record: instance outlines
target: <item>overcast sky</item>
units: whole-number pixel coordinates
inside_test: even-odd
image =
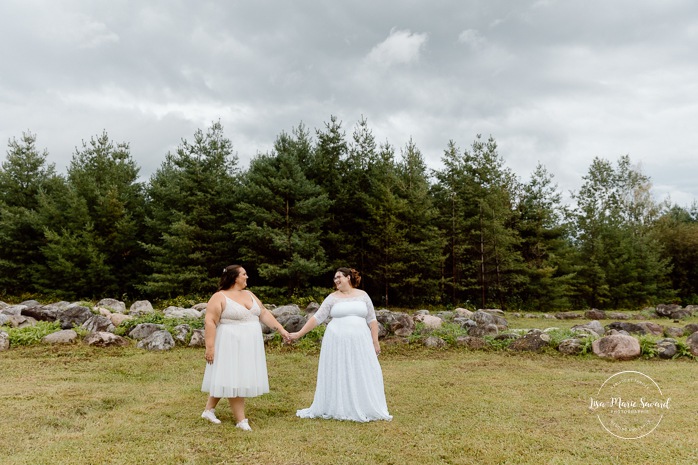
[[[4,161],[8,140],[29,131],[37,135],[37,146],[49,151],[49,161],[64,173],[77,145],[106,130],[113,141],[127,142],[145,180],[184,139],[220,120],[245,169],[254,154],[269,151],[277,135],[302,123],[311,129],[321,128],[332,114],[340,118],[349,138],[357,121],[364,115],[379,143],[387,141],[399,151],[412,138],[430,167],[437,168],[449,139],[468,149],[477,134],[494,137],[508,166],[525,182],[539,161],[546,166],[564,192],[578,189],[594,157],[615,161],[626,153],[652,180],[656,197],[687,206],[698,197],[698,2],[691,0],[432,0],[427,1],[193,0],[129,1],[113,0],[0,0],[0,142]]]

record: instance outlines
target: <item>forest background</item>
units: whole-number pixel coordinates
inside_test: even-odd
[[[311,131],[302,124],[278,135],[272,151],[254,156],[247,168],[239,166],[238,156],[219,121],[183,140],[146,182],[142,180],[127,143],[112,142],[106,131],[77,146],[66,174],[57,173],[31,132],[9,141],[6,157],[0,168],[0,300],[43,296],[46,300],[117,297],[125,301],[182,299],[200,303],[215,290],[224,265],[241,263],[249,273],[251,288],[265,301],[282,303],[320,301],[328,291],[335,268],[348,265],[362,271],[362,286],[379,306],[465,307],[536,311],[588,308],[634,308],[661,303],[698,304],[698,203],[683,207],[653,198],[651,180],[625,154],[613,161],[595,157],[571,203],[565,203],[552,173],[540,164],[524,182],[506,166],[493,137],[476,136],[467,149],[450,140],[442,155],[443,169],[428,169],[418,148],[411,140],[398,150],[388,142],[377,144],[366,120],[358,120],[348,135],[341,122],[332,116],[322,128]]]

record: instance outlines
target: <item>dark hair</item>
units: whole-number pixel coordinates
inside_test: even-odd
[[[242,269],[242,265],[229,265],[223,269],[223,273],[219,281],[218,290],[219,291],[228,289],[233,286]]]
[[[345,276],[350,278],[350,283],[352,287],[356,288],[360,285],[361,279],[360,273],[356,269],[344,267],[340,267],[335,271],[341,273]]]

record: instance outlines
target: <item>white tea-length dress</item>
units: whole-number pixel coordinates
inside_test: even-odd
[[[363,292],[358,296],[346,298],[336,297],[333,293],[325,299],[314,316],[319,324],[323,322],[328,316],[332,317],[324,333],[319,360],[316,388],[313,403],[309,408],[298,410],[296,414],[302,418],[316,418],[346,420],[361,422],[393,419],[387,409],[382,372],[373,344],[368,324],[376,319],[374,307],[368,295]]]
[[[201,390],[213,397],[221,398],[244,397],[254,397],[269,392],[269,387],[264,345],[259,317],[261,310],[258,305],[256,299],[252,299],[254,305],[249,309],[226,296],[226,305],[221,315],[216,331],[213,364],[206,364]]]

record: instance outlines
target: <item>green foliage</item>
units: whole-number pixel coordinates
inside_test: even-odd
[[[488,345],[492,350],[499,351],[508,349],[514,339],[507,338],[499,339],[495,339],[495,336],[483,336]]]
[[[20,328],[9,328],[5,329],[9,336],[10,346],[24,346],[39,343],[44,336],[59,331],[61,327],[59,322],[51,322],[39,321],[37,324]]]
[[[229,140],[224,137],[222,125],[218,122],[213,124],[206,133],[197,129],[192,143],[184,140],[174,153],[168,153],[165,161],[152,177],[147,188],[148,203],[146,223],[149,228],[142,244],[149,256],[150,272],[144,282],[137,286],[138,290],[155,298],[172,298],[178,295],[197,295],[210,293],[214,289],[224,267],[233,263],[238,259],[235,241],[240,229],[231,222],[231,212],[234,207],[239,178],[237,166],[238,159]]]
[[[640,335],[638,338],[640,344],[642,356],[646,358],[652,358],[658,356],[657,343],[658,338],[656,336],[644,335]]]
[[[422,342],[426,337],[433,336],[443,339],[450,347],[456,344],[456,339],[461,336],[467,336],[467,330],[457,324],[448,322],[443,322],[441,327],[434,329],[428,328],[421,322],[417,322],[415,325],[415,330],[408,338],[409,343],[413,344],[418,342]]]
[[[577,337],[578,333],[575,331],[568,328],[557,328],[546,332],[550,338],[549,345],[554,348],[557,349],[559,345],[563,340]]]
[[[249,171],[244,175],[240,189],[240,202],[235,210],[234,216],[239,226],[238,242],[240,246],[238,253],[243,263],[252,263],[260,277],[271,285],[285,288],[288,296],[307,287],[311,281],[329,270],[325,251],[322,247],[320,239],[322,228],[327,219],[327,213],[330,203],[328,196],[319,185],[306,177],[302,160],[307,159],[309,147],[308,134],[304,127],[300,126],[290,135],[283,133],[276,140],[273,153],[256,156],[251,162]]]
[[[314,352],[320,349],[322,340],[326,329],[326,325],[322,324],[310,331],[302,338],[294,343],[293,347],[305,352]]]
[[[187,324],[193,329],[202,329],[204,326],[204,320],[197,318],[166,318],[163,313],[156,312],[154,313],[146,314],[133,319],[125,321],[117,327],[114,333],[120,336],[127,336],[132,329],[139,324],[146,323],[150,323],[164,325],[166,330],[174,335],[174,328],[179,325],[183,324]]]
[[[496,140],[478,135],[466,151],[450,140],[442,156],[443,168],[429,171],[415,142],[377,144],[365,117],[356,124],[350,140],[335,115],[313,137],[303,124],[277,137],[272,151],[254,157],[247,171],[238,170],[238,158],[219,121],[180,144],[144,185],[127,143],[113,143],[105,132],[77,147],[66,176],[57,175],[31,133],[10,141],[0,172],[0,296],[16,296],[27,292],[61,300],[109,296],[180,302],[212,294],[224,265],[242,263],[250,275],[250,284],[264,300],[280,304],[318,302],[327,294],[315,290],[330,284],[332,271],[341,265],[357,268],[364,276],[362,287],[381,305],[454,307],[469,301],[473,307],[551,311],[570,308],[635,308],[658,303],[698,303],[698,202],[687,208],[653,201],[651,181],[624,155],[615,163],[595,158],[574,197],[575,210],[566,208],[551,173],[540,164],[525,183],[520,182],[499,153]],[[402,147],[397,157],[393,147]]]
[[[681,357],[688,357],[694,359],[698,359],[698,357],[694,356],[691,352],[690,348],[685,340],[677,340],[676,345],[677,352],[673,358],[675,359]]]

